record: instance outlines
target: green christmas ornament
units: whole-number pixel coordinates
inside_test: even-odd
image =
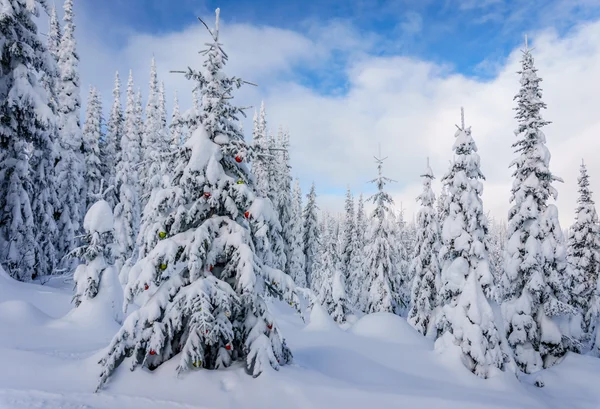
[[[246,183],[241,179],[240,178],[237,182],[238,185],[241,185]]]
[[[160,270],[164,271],[165,270],[167,269],[167,264],[165,263],[161,263],[159,266]]]
[[[166,238],[167,234],[165,231],[160,231],[158,234],[158,235],[161,240],[165,238]]]

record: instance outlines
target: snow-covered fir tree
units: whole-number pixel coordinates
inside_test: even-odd
[[[86,210],[97,201],[97,195],[100,190],[102,185],[107,186],[105,179],[103,183],[103,175],[102,171],[103,163],[101,159],[99,145],[102,138],[102,111],[101,100],[96,89],[90,86],[86,110],[86,116],[83,129],[83,150],[85,169],[84,177],[86,200]]]
[[[291,275],[291,261],[293,249],[292,244],[293,239],[292,234],[291,216],[292,212],[292,181],[289,152],[289,131],[281,131],[280,137],[277,146],[275,166],[274,173],[275,177],[272,186],[275,191],[274,199],[274,203],[281,225],[281,235],[283,242],[284,253],[286,258],[285,271]]]
[[[116,184],[116,168],[117,164],[120,160],[121,150],[121,141],[124,131],[124,123],[123,112],[121,102],[121,85],[118,71],[115,75],[115,82],[113,90],[113,100],[106,128],[106,134],[104,139],[100,146],[102,162],[102,172],[105,183],[104,187],[114,187],[108,193],[106,199],[113,209],[118,200],[119,193]]]
[[[408,323],[424,336],[436,336],[437,315],[439,311],[438,297],[441,286],[440,266],[438,260],[440,245],[440,234],[438,222],[438,216],[435,206],[435,196],[431,187],[434,176],[427,160],[427,167],[422,175],[423,181],[423,191],[416,199],[421,203],[421,207],[417,214],[416,248],[413,254],[410,269],[413,277],[410,308],[408,315]]]
[[[393,217],[391,207],[393,203],[392,197],[384,190],[386,184],[393,181],[383,175],[383,159],[375,157],[378,169],[378,177],[372,181],[377,187],[378,191],[369,200],[373,201],[376,207],[372,213],[366,241],[364,259],[364,279],[359,297],[359,304],[363,306],[366,313],[383,312],[397,313],[403,306],[397,305],[400,301],[396,292],[398,269],[398,260],[395,245],[395,217]]]
[[[499,302],[501,301],[500,295],[502,292],[499,286],[500,285],[504,262],[504,255],[507,237],[507,228],[505,223],[496,222],[494,219],[488,217],[488,224],[489,230],[488,239],[488,243],[490,267],[494,279],[495,287],[494,291],[495,295],[494,299]]]
[[[98,295],[104,275],[113,275],[116,279],[116,273],[112,264],[113,222],[113,215],[109,204],[104,200],[97,200],[90,208],[86,214],[83,225],[85,230],[84,245],[73,250],[69,255],[85,262],[76,268],[73,278],[75,283],[75,293],[73,300],[77,308],[85,301],[94,299]],[[92,194],[98,198],[98,191]]]
[[[351,244],[352,252],[348,267],[349,275],[349,282],[347,282],[347,291],[350,305],[355,309],[359,311],[364,311],[365,306],[360,303],[365,299],[361,298],[361,294],[365,277],[364,261],[365,235],[367,231],[367,219],[364,207],[364,200],[362,192],[359,197],[357,208],[355,228],[351,238]]]
[[[249,374],[257,376],[270,367],[276,369],[290,361],[291,355],[263,298],[265,291],[283,298],[292,304],[296,303],[293,280],[283,272],[263,264],[256,252],[256,232],[252,226],[252,221],[275,213],[268,200],[256,196],[248,166],[235,160],[235,156],[252,154],[252,148],[245,142],[237,124],[241,109],[231,105],[232,91],[244,84],[240,78],[225,76],[222,70],[228,58],[219,42],[219,12],[217,8],[217,21],[201,72],[188,68],[185,76],[199,85],[203,103],[193,123],[200,124],[183,147],[169,155],[167,165],[171,178],[170,186],[158,188],[144,212],[154,214],[152,227],[148,229],[145,240],[148,251],[131,269],[125,293],[127,302],[139,297],[140,308],[129,315],[109,346],[107,354],[101,359],[102,369],[99,386],[103,385],[126,356],[132,357],[132,369],[141,366],[154,368],[176,356],[179,361],[177,372],[183,372],[195,368],[215,369],[229,366],[235,361],[244,361]]]
[[[62,35],[61,28],[56,9],[55,3],[54,2],[50,10],[49,19],[49,24],[47,36],[47,49],[54,58],[57,63],[60,47],[61,39]]]
[[[339,248],[340,258],[345,284],[350,284],[350,277],[351,273],[350,268],[350,261],[352,257],[353,246],[353,241],[352,239],[355,234],[355,218],[354,199],[349,187],[347,189],[344,210],[344,216],[341,227]]]
[[[571,274],[567,279],[567,289],[570,305],[578,309],[579,313],[587,319],[583,321],[583,333],[589,333],[592,315],[588,314],[599,277],[600,265],[600,228],[598,217],[590,188],[589,176],[585,165],[582,160],[578,179],[579,193],[576,210],[576,219],[569,232],[568,247],[568,261],[571,267]]]
[[[261,103],[260,114],[255,113],[254,117],[253,140],[253,146],[257,153],[257,157],[252,159],[252,170],[256,180],[257,192],[263,196],[268,197],[273,200],[275,198],[271,183],[273,170],[275,163],[275,157],[271,152],[271,139],[269,138],[267,124],[265,104],[264,101]]]
[[[393,212],[389,217],[395,217],[396,221],[393,226],[393,237],[397,263],[397,273],[394,278],[394,291],[398,297],[399,303],[398,313],[404,315],[407,313],[411,297],[411,285],[412,279],[409,261],[408,248],[413,247],[408,236],[407,224],[404,219],[404,211],[402,207],[396,218]]]
[[[449,197],[447,189],[445,185],[442,185],[440,196],[438,197],[437,204],[438,223],[441,226],[448,215]]]
[[[338,223],[332,216],[328,215],[323,219],[323,231],[314,268],[314,283],[313,290],[316,294],[319,302],[333,319],[338,323],[344,323],[349,312],[345,280],[341,258],[341,254],[338,248]]]
[[[118,202],[114,210],[115,224],[115,232],[117,247],[116,255],[118,268],[124,265],[129,258],[135,259],[135,246],[139,229],[140,217],[138,165],[141,159],[141,144],[136,100],[132,72],[130,72],[126,92],[126,102],[123,134],[120,140],[120,152],[119,161],[116,166],[116,175],[115,179],[118,195]]]
[[[306,280],[311,289],[313,285],[312,278],[313,265],[317,254],[319,242],[318,217],[318,207],[316,201],[316,190],[313,182],[309,193],[307,196],[307,201],[303,211],[303,249],[305,256]]]
[[[140,168],[141,198],[142,208],[147,203],[154,189],[161,186],[164,173],[162,156],[167,152],[169,143],[166,134],[166,118],[163,118],[164,114],[161,105],[161,94],[157,74],[155,60],[153,56],[151,63],[149,90],[148,98],[145,110],[145,118],[143,131],[142,148],[142,162]]]
[[[291,212],[289,225],[290,225],[291,238],[290,247],[291,251],[289,255],[288,270],[290,275],[297,286],[305,288],[309,286],[306,279],[305,260],[305,255],[303,250],[304,228],[302,213],[302,193],[299,180],[297,178],[293,190]]]
[[[75,236],[79,231],[81,222],[86,210],[85,183],[83,177],[85,165],[83,155],[83,139],[80,124],[80,113],[79,76],[78,67],[79,61],[74,34],[75,29],[73,7],[73,0],[65,0],[64,7],[64,28],[60,45],[58,62],[60,77],[57,85],[58,119],[60,138],[58,146],[58,155],[56,167],[58,202],[60,206],[57,213],[58,219],[58,227],[57,248],[61,258],[76,246]]]
[[[171,119],[170,130],[170,141],[171,149],[181,146],[187,139],[185,135],[185,128],[181,114],[179,104],[177,93],[175,93],[174,100],[173,110]]]
[[[505,360],[500,344],[501,338],[495,323],[493,311],[489,303],[489,299],[493,288],[493,278],[490,270],[485,237],[487,233],[481,197],[484,177],[480,169],[480,160],[470,127],[465,128],[463,116],[462,124],[455,134],[455,141],[453,146],[454,156],[451,168],[442,180],[448,190],[449,197],[448,215],[444,221],[441,232],[442,244],[439,254],[441,265],[441,281],[440,302],[442,306],[442,318],[439,323],[439,331],[445,334],[436,342],[451,342],[461,348],[463,364],[476,375],[486,378],[493,374],[494,368],[503,369]]]
[[[38,273],[47,274],[52,272],[56,259],[53,246],[55,238],[54,209],[55,204],[53,178],[55,128],[53,112],[50,101],[51,95],[38,80],[38,76],[52,76],[54,71],[52,59],[38,36],[35,21],[43,4],[39,1],[5,0],[0,12],[0,47],[2,55],[0,66],[0,219],[0,263],[12,277],[22,280],[34,278]]]
[[[547,232],[544,219],[548,206],[548,198],[558,196],[552,182],[560,180],[549,171],[550,154],[545,144],[546,140],[542,128],[549,123],[542,118],[541,110],[547,106],[542,100],[540,82],[531,52],[526,46],[521,62],[521,87],[516,97],[517,102],[516,115],[519,127],[514,131],[518,139],[513,145],[518,156],[511,164],[514,179],[511,194],[512,207],[508,215],[508,237],[502,281],[504,326],[508,342],[513,351],[516,364],[524,373],[532,373],[551,365],[566,352],[563,337],[557,322],[570,308],[559,300],[548,282],[547,272],[544,268],[548,249],[543,248]]]

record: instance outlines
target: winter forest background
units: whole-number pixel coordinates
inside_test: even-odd
[[[412,67],[391,77],[408,85],[411,78],[433,76],[427,87],[468,89],[458,101],[435,121],[422,122],[419,133],[447,135],[443,144],[399,126],[403,144],[388,146],[377,137],[383,113],[347,104],[346,111],[327,118],[313,135],[297,124],[314,109],[329,109],[338,96],[315,102],[314,107],[295,111],[290,123],[281,121],[281,98],[303,92],[293,86],[249,106],[240,103],[255,95],[241,90],[260,88],[247,66],[248,77],[238,77],[228,61],[245,49],[230,41],[241,29],[219,17],[202,18],[195,29],[154,42],[156,49],[143,73],[139,67],[95,74],[99,84],[113,77],[110,95],[94,82],[83,84],[80,70],[90,49],[82,53],[79,37],[86,27],[78,24],[74,0],[66,0],[61,11],[40,0],[0,0],[1,65],[0,76],[0,261],[1,269],[0,325],[24,338],[35,327],[45,328],[54,344],[46,354],[86,360],[85,372],[97,393],[123,381],[121,365],[147,373],[173,377],[205,370],[236,368],[256,378],[277,377],[271,369],[306,367],[320,359],[304,350],[313,343],[341,345],[331,340],[343,333],[384,336],[393,342],[410,342],[449,361],[440,361],[489,384],[501,379],[505,388],[520,382],[530,389],[525,396],[541,404],[535,386],[557,393],[572,367],[600,376],[600,229],[594,199],[596,161],[590,148],[574,162],[572,146],[551,151],[556,127],[546,93],[564,84],[546,81],[537,57],[551,70],[568,61],[547,61],[552,47],[580,48],[595,26],[585,26],[564,40],[542,32],[532,45],[527,37],[494,83],[476,84],[505,98],[498,101],[513,118],[510,126],[498,117],[483,125],[477,116],[491,104],[470,79],[457,75],[436,75],[440,67],[408,61]],[[382,99],[391,102],[385,81],[374,77],[395,67],[381,57],[376,68],[366,68],[356,77],[359,91],[369,81]],[[62,315],[55,313],[58,303],[32,298],[30,292],[68,295],[72,306]],[[90,318],[102,322],[73,348],[68,331],[82,334]],[[355,114],[373,118],[372,127],[364,130],[340,119]],[[305,180],[307,166],[322,159],[323,179]],[[487,181],[487,169],[498,180],[498,168],[510,170],[511,186]],[[336,205],[330,184],[346,179],[344,201]],[[163,66],[162,53],[181,53],[181,66]],[[586,389],[579,407],[591,407],[600,397]],[[570,166],[567,178],[555,169],[555,155]],[[341,357],[319,367],[325,372],[343,364]],[[575,102],[553,98],[553,104],[570,110]],[[489,154],[513,149],[508,162]],[[0,397],[16,403],[17,394],[0,390]],[[564,190],[571,193],[572,203],[556,202]],[[194,49],[180,46],[185,36],[193,36]],[[374,368],[374,378],[393,379]],[[503,138],[492,138],[495,129],[502,129]],[[412,96],[411,84],[398,89]],[[582,67],[571,60],[571,74]],[[578,103],[581,118],[589,108]],[[396,115],[413,118],[410,109]],[[309,331],[327,331],[327,339]],[[349,135],[341,140],[335,135],[342,130]],[[316,43],[307,47],[319,54]]]

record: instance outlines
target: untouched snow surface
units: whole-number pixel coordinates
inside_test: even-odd
[[[218,371],[199,370],[177,378],[175,372],[176,362],[166,364],[152,372],[143,369],[130,372],[126,362],[102,392],[93,394],[100,369],[96,362],[119,326],[101,312],[71,313],[72,284],[57,278],[45,285],[17,283],[0,270],[0,409],[42,408],[49,409],[138,409],[242,408],[246,409],[419,408],[436,409],[515,408],[597,409],[600,405],[600,359],[569,354],[561,364],[543,373],[545,388],[536,388],[528,378],[521,383],[508,373],[486,380],[479,379],[464,368],[459,357],[451,354],[440,355],[434,351],[432,341],[419,336],[402,318],[386,313],[366,315],[345,331],[334,324],[321,307],[311,312],[308,326],[286,305],[274,302],[273,309],[294,356],[294,363],[277,372],[268,371],[254,380],[240,366]]]

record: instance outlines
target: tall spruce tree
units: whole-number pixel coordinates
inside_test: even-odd
[[[79,91],[79,76],[78,67],[79,61],[74,34],[75,29],[73,7],[73,0],[65,0],[64,7],[64,29],[61,39],[58,62],[60,77],[57,86],[57,101],[59,113],[58,118],[60,137],[56,169],[58,200],[60,207],[57,214],[58,218],[58,233],[57,248],[61,258],[77,245],[75,237],[80,230],[86,204],[85,186],[83,177],[85,165],[83,155],[84,150],[82,132],[80,125],[80,111],[81,107]]]
[[[92,205],[97,202],[97,194],[107,186],[106,181],[103,179],[102,164],[99,145],[102,138],[102,111],[101,100],[96,89],[90,86],[87,104],[86,115],[83,130],[83,150],[85,169],[84,177],[86,200],[86,211]]]
[[[171,136],[170,141],[171,149],[177,148],[183,144],[187,139],[184,132],[185,126],[184,128],[183,120],[181,115],[177,93],[175,93],[174,100],[173,110],[171,119],[170,130],[170,134]]]
[[[437,317],[439,310],[438,296],[441,286],[440,268],[438,260],[440,245],[440,235],[437,212],[435,208],[435,196],[431,187],[434,176],[428,161],[425,171],[421,176],[423,180],[423,191],[416,199],[422,204],[417,216],[416,247],[412,257],[412,261],[410,265],[411,273],[413,277],[410,308],[408,315],[408,323],[424,336],[435,336]]]
[[[278,151],[276,152],[275,173],[274,183],[271,188],[275,190],[275,205],[281,225],[281,235],[283,242],[284,253],[286,258],[285,271],[291,275],[291,260],[293,251],[292,244],[293,239],[292,234],[291,216],[292,212],[292,193],[291,184],[292,180],[290,163],[289,148],[289,132],[281,130],[280,137],[277,146]]]
[[[503,369],[505,359],[500,346],[500,338],[494,319],[494,315],[489,300],[493,286],[493,278],[490,270],[486,242],[487,227],[484,220],[483,206],[481,198],[484,177],[480,169],[480,160],[470,127],[465,128],[463,115],[462,125],[455,134],[454,157],[451,168],[442,180],[449,192],[448,214],[442,226],[442,244],[439,255],[441,263],[441,292],[442,318],[439,324],[440,332],[445,333],[440,342],[448,336],[452,339],[452,343],[461,347],[463,364],[475,374],[483,378],[489,377],[493,372],[494,368]]]
[[[243,85],[241,78],[225,76],[222,71],[227,59],[219,40],[219,12],[217,8],[217,25],[210,33],[213,39],[208,45],[202,72],[188,68],[185,76],[199,85],[203,103],[193,122],[200,125],[183,147],[168,156],[167,168],[171,175],[171,185],[157,188],[162,194],[153,196],[145,211],[154,213],[153,223],[145,239],[149,250],[132,268],[126,291],[127,302],[139,295],[143,301],[140,308],[129,315],[109,346],[107,354],[101,359],[102,369],[99,386],[103,385],[126,356],[132,357],[133,368],[140,366],[154,368],[176,356],[179,361],[178,372],[199,368],[214,369],[230,366],[233,361],[244,361],[249,373],[258,377],[268,366],[276,369],[290,361],[291,355],[262,295],[268,290],[293,304],[297,302],[292,279],[281,271],[265,265],[255,251],[257,233],[252,222],[275,212],[267,201],[257,196],[247,164],[236,162],[235,156],[252,154],[252,148],[245,142],[237,124],[241,109],[231,105],[233,90]]]
[[[302,193],[299,181],[297,178],[293,189],[290,222],[291,240],[290,247],[291,251],[288,265],[289,273],[297,286],[305,288],[309,287],[306,278],[305,262],[306,258],[303,250],[304,228],[302,213]]]
[[[52,272],[56,258],[53,248],[54,232],[53,168],[54,154],[54,113],[50,101],[51,95],[38,81],[38,76],[52,76],[54,72],[52,59],[38,36],[35,20],[43,3],[39,1],[5,0],[0,15],[0,49],[2,56],[0,63],[0,263],[13,278],[27,281],[39,273],[46,274]]]
[[[148,99],[145,110],[145,119],[143,131],[142,148],[142,162],[140,168],[140,182],[142,187],[141,202],[143,207],[147,203],[154,189],[161,186],[164,173],[163,162],[162,157],[168,150],[169,141],[167,140],[166,129],[166,118],[161,105],[162,101],[159,83],[157,78],[156,63],[153,56],[151,63]]]
[[[370,224],[367,236],[367,242],[365,247],[364,280],[358,302],[365,307],[365,313],[384,312],[396,313],[402,306],[398,305],[399,300],[398,295],[395,291],[397,283],[396,278],[398,271],[398,260],[395,246],[395,219],[392,214],[393,199],[384,189],[392,180],[383,175],[383,159],[375,157],[378,169],[378,177],[371,181],[377,186],[378,191],[369,199],[375,203],[375,208],[371,216]]]
[[[350,268],[350,261],[352,257],[353,245],[353,237],[355,234],[355,218],[354,199],[349,187],[347,189],[344,210],[344,218],[341,226],[340,245],[339,251],[340,253],[340,260],[343,274],[346,285],[350,283],[350,277],[351,273]]]
[[[365,280],[364,255],[366,241],[365,236],[367,229],[367,220],[364,208],[364,199],[361,192],[358,202],[356,216],[356,225],[351,240],[352,253],[348,268],[349,272],[349,282],[347,283],[349,302],[352,307],[356,310],[364,312],[365,306],[361,304],[364,299],[360,297]]]
[[[571,273],[567,280],[567,292],[569,296],[569,304],[579,310],[579,315],[585,318],[582,323],[582,332],[589,335],[592,314],[589,314],[599,275],[600,267],[600,228],[598,217],[590,188],[589,176],[585,165],[582,160],[578,179],[579,193],[576,210],[576,219],[569,232],[568,247],[568,261],[571,267]]]
[[[511,164],[514,179],[511,195],[513,205],[508,214],[508,237],[502,281],[504,326],[509,344],[513,351],[516,364],[524,373],[532,373],[551,365],[565,353],[565,345],[556,318],[572,311],[567,305],[560,301],[548,283],[548,272],[544,268],[548,249],[542,249],[548,233],[544,221],[550,196],[556,198],[557,193],[551,182],[561,181],[549,171],[550,154],[545,144],[546,140],[542,128],[549,123],[542,118],[541,110],[547,107],[542,100],[540,82],[531,52],[526,45],[521,62],[521,87],[515,98],[517,102],[516,115],[518,126],[515,133],[519,140],[512,145],[518,156]]]
[[[105,182],[104,187],[114,186],[112,190],[108,192],[106,199],[113,209],[119,200],[119,189],[116,185],[116,167],[121,155],[121,142],[124,132],[124,123],[123,112],[121,102],[121,85],[118,72],[115,73],[115,82],[113,90],[113,100],[106,128],[106,135],[101,146],[102,170],[103,178]]]
[[[269,138],[267,124],[265,104],[264,101],[261,103],[260,114],[255,113],[254,117],[253,140],[253,146],[257,153],[257,157],[252,159],[252,170],[256,180],[257,192],[264,197],[268,197],[273,200],[275,195],[271,185],[273,169],[275,164],[275,157],[272,153],[271,139]]]
[[[303,249],[305,256],[306,278],[308,285],[312,287],[313,286],[312,279],[313,263],[314,264],[318,249],[319,242],[318,215],[318,207],[316,203],[316,192],[314,182],[307,197],[307,201],[303,211],[303,224],[304,230],[303,245]]]
[[[116,166],[116,184],[118,188],[118,202],[114,210],[115,222],[115,237],[117,245],[117,269],[125,265],[128,259],[135,261],[136,240],[139,228],[140,216],[138,165],[141,159],[141,144],[138,117],[132,72],[130,70],[126,93],[126,106],[124,120],[124,131],[120,141],[120,152],[119,161]]]
[[[330,215],[324,218],[323,225],[323,232],[315,264],[314,277],[315,277],[313,290],[317,295],[319,303],[323,306],[331,317],[338,323],[344,323],[349,312],[346,291],[346,286],[341,258],[341,254],[338,248],[338,222]]]

